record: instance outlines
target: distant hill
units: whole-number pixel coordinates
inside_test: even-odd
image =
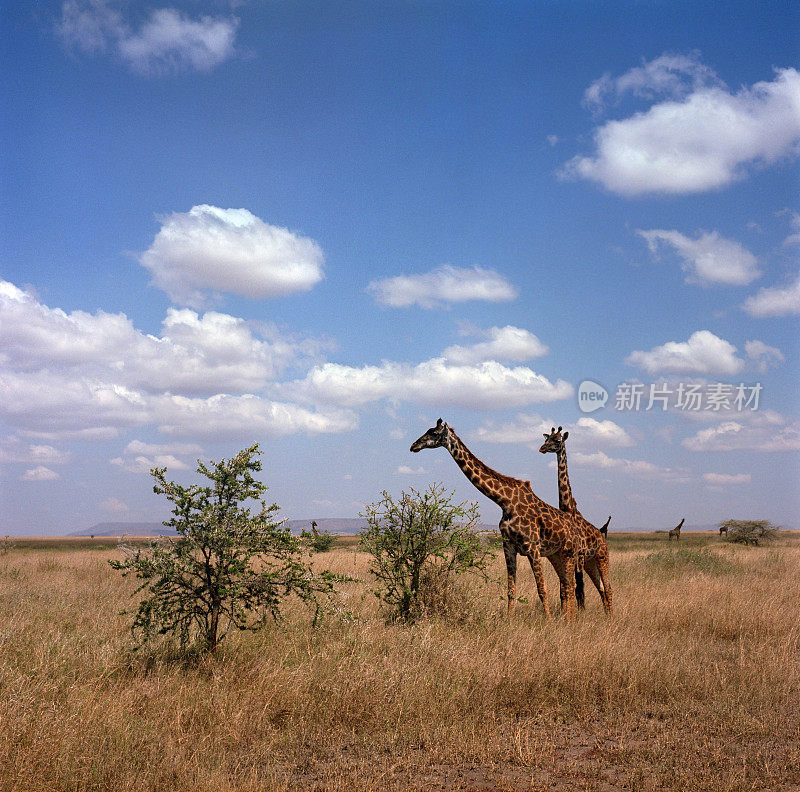
[[[175,531],[164,526],[158,522],[103,522],[95,525],[90,528],[69,534],[69,536],[82,537],[94,536],[99,537],[122,536],[146,536],[175,535]],[[316,520],[318,530],[327,531],[333,534],[354,535],[366,527],[366,520],[362,518],[320,518]],[[288,525],[292,533],[298,535],[304,530],[310,530],[312,519],[305,520],[289,520]],[[480,524],[477,529],[484,531],[498,530],[496,525]]]
[[[164,526],[159,522],[104,522],[95,525],[88,529],[69,534],[69,536],[83,537],[92,536],[103,537],[128,535],[129,536],[144,536],[175,535],[175,531]]]

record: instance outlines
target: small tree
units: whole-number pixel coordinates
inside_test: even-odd
[[[261,498],[268,488],[252,476],[261,469],[257,443],[231,458],[207,466],[199,461],[197,471],[211,481],[211,486],[194,485],[187,487],[166,480],[166,468],[154,468],[151,473],[155,480],[154,493],[164,495],[173,505],[172,518],[163,524],[178,532],[178,538],[162,537],[143,549],[127,547],[124,561],[110,561],[111,566],[142,581],[135,593],[146,591],[147,595],[140,603],[132,628],[145,642],[155,635],[178,636],[182,650],[191,644],[213,653],[231,626],[241,630],[256,630],[270,619],[279,619],[282,600],[292,593],[308,603],[316,604],[315,594],[329,592],[338,578],[328,571],[316,575],[302,558],[302,544],[283,524],[272,520],[279,506],[267,505]],[[243,503],[254,499],[261,507],[254,515]]]
[[[368,526],[359,534],[361,547],[372,556],[370,571],[378,583],[375,595],[392,608],[393,616],[412,621],[424,607],[425,593],[442,592],[446,608],[447,587],[453,576],[470,570],[484,574],[490,553],[476,531],[479,518],[477,503],[453,504],[441,485],[433,484],[423,493],[413,489],[395,501],[385,490],[381,500],[367,506],[364,515]]]
[[[736,520],[730,519],[719,523],[718,527],[726,529],[727,540],[731,542],[757,546],[763,541],[768,541],[776,538],[779,527],[766,520]]]
[[[310,531],[302,530],[301,537],[314,552],[327,552],[333,546],[335,539],[334,535],[326,530],[318,530],[316,521],[312,521]]]

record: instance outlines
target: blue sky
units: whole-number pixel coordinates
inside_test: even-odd
[[[192,481],[197,458],[218,459],[259,441],[270,497],[293,519],[354,516],[381,494],[442,481],[461,500],[478,500],[486,523],[499,519],[499,509],[473,489],[444,450],[410,455],[409,444],[442,416],[480,458],[502,473],[531,479],[536,494],[557,503],[554,459],[538,454],[543,430],[559,423],[569,429],[569,464],[575,497],[586,517],[618,528],[705,524],[731,517],[764,518],[799,528],[800,416],[797,393],[800,274],[798,10],[787,3],[718,3],[220,2],[205,0],[173,4],[70,0],[2,5],[0,27],[3,60],[0,224],[0,534],[63,534],[106,520],[163,520],[167,506],[153,494],[148,469],[165,465],[173,479]],[[605,387],[609,401],[593,413],[580,410],[578,388],[586,379]],[[757,408],[736,409],[738,385],[761,386]],[[645,395],[638,409],[618,409],[617,394],[634,385]],[[678,403],[689,387],[700,394],[699,410]],[[646,409],[651,389],[668,394],[667,403]]]

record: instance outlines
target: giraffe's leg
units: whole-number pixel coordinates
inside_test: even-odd
[[[608,554],[606,553],[598,557],[598,562],[599,572],[603,588],[603,605],[605,613],[610,616],[613,614],[612,597],[612,591],[610,581],[610,574]]]
[[[508,614],[510,618],[514,614],[516,598],[516,587],[515,583],[517,559],[516,560],[517,553],[510,541],[503,540],[503,549],[505,557],[507,569],[508,593]]]
[[[534,545],[527,555],[533,572],[537,587],[537,591],[544,610],[545,615],[548,619],[551,616],[547,597],[546,586],[541,561],[541,557],[538,546]]]
[[[560,553],[551,558],[559,578],[563,594],[562,599],[562,615],[565,620],[569,621],[573,619],[575,614],[575,605],[574,601],[575,593],[575,561],[574,556]]]
[[[579,609],[585,609],[585,597],[584,584],[583,571],[576,568],[575,575],[575,595],[576,603]]]
[[[610,613],[610,591],[606,592],[606,584],[608,577],[607,571],[608,567],[607,559],[605,560],[606,574],[604,578],[602,571],[602,562],[596,558],[587,559],[584,569],[599,592],[604,609],[606,613]]]

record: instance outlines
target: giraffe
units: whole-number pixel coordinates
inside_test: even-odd
[[[608,546],[604,534],[582,516],[572,493],[567,467],[567,457],[565,443],[569,435],[568,431],[561,434],[561,426],[557,430],[553,427],[550,434],[544,433],[545,441],[539,449],[541,453],[555,453],[557,457],[558,475],[559,509],[573,516],[586,544],[586,552],[583,569],[587,573],[599,592],[604,610],[608,614],[612,614],[612,593],[610,583]],[[582,585],[580,591],[576,590],[579,608],[585,608]],[[607,529],[611,517],[603,528]]]
[[[728,533],[728,529],[727,525],[723,525],[725,524],[719,526],[719,532],[720,538],[723,534],[727,537]]]
[[[682,518],[679,524],[674,528],[670,530],[668,535],[668,539],[670,542],[674,536],[679,542],[682,525],[684,524],[685,518]]]
[[[475,487],[502,508],[502,517],[499,523],[507,569],[508,587],[508,615],[513,615],[516,599],[516,567],[518,554],[528,557],[536,582],[538,594],[547,617],[550,613],[541,561],[542,556],[547,557],[553,565],[559,578],[562,614],[567,621],[574,618],[575,571],[576,563],[582,552],[580,534],[571,516],[556,509],[535,496],[529,482],[503,475],[491,469],[471,452],[448,424],[439,418],[436,425],[428,430],[411,445],[410,451],[415,453],[425,449],[445,447],[464,474]]]
[[[607,536],[608,528],[611,519],[611,515],[610,514],[605,524],[599,528],[600,533],[603,535],[606,540],[607,540]]]

